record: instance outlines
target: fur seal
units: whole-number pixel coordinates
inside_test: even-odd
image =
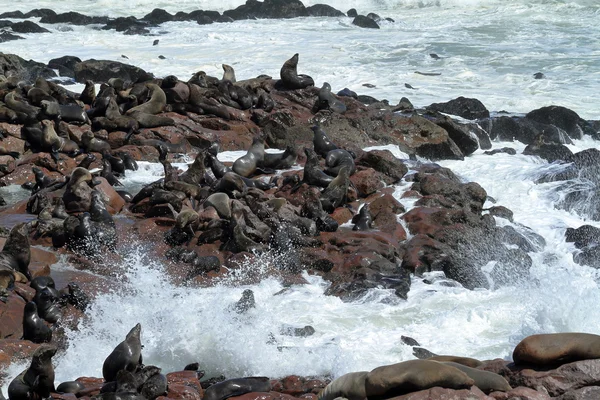
[[[373,220],[370,212],[369,205],[365,203],[356,215],[354,215],[351,221],[354,225],[352,229],[354,231],[366,231],[372,229]]]
[[[66,210],[72,212],[80,212],[89,210],[89,207],[91,203],[91,194],[92,190],[90,186],[93,182],[93,178],[91,174],[86,168],[76,167],[72,172],[64,194],[63,195],[63,200]]]
[[[43,189],[45,189],[51,186],[57,182],[56,179],[51,178],[45,175],[42,170],[34,166],[32,169],[33,174],[34,172],[35,184],[32,189],[32,195]]]
[[[329,383],[318,395],[317,400],[333,400],[339,397],[349,400],[363,400],[367,397],[365,390],[365,382],[368,372],[369,371],[360,371],[358,372],[354,372],[343,375]]]
[[[229,196],[225,193],[218,192],[210,195],[206,200],[204,204],[205,208],[211,206],[215,209],[221,218],[226,219],[231,219],[231,209],[230,200]]]
[[[332,182],[334,178],[322,171],[320,168],[318,157],[314,150],[308,148],[304,148],[304,151],[307,157],[304,169],[303,182],[307,183],[308,185],[312,185],[322,187],[326,187]]]
[[[55,345],[47,344],[42,344],[33,354],[30,366],[14,379],[10,384],[8,388],[9,399],[14,400],[23,400],[42,399],[49,398],[51,392],[55,392],[54,381],[55,376],[54,369],[51,362],[51,358],[55,355],[57,348]]]
[[[345,104],[336,98],[331,92],[331,88],[330,83],[324,82],[318,94],[318,98],[316,102],[314,107],[314,111],[325,110],[330,110],[342,114],[346,112],[347,108]]]
[[[331,181],[325,190],[321,193],[321,203],[324,210],[331,213],[336,208],[344,204],[346,200],[347,192],[350,185],[350,170],[348,166],[343,166],[340,170],[338,176]]]
[[[153,366],[148,366],[143,369],[143,373],[148,369],[153,369],[146,375],[150,375],[144,382],[139,390],[144,399],[155,399],[158,397],[166,394],[168,388],[168,384],[167,377],[161,373],[161,369]]]
[[[350,167],[349,168],[350,175],[354,174],[356,168],[353,156],[347,151],[343,149],[336,149],[328,152],[325,158],[327,168],[325,172],[333,176],[337,176],[341,168],[344,166]]]
[[[117,236],[115,223],[112,216],[108,211],[105,204],[102,193],[96,190],[91,193],[90,218],[95,223],[95,233],[94,238],[100,243],[106,246],[111,250],[115,251],[117,240]]]
[[[32,121],[37,120],[37,116],[40,112],[40,108],[32,106],[25,102],[14,92],[10,92],[4,96],[4,102],[6,106],[16,112],[19,119],[23,122]]]
[[[40,317],[51,324],[57,323],[61,316],[61,312],[59,306],[59,295],[57,290],[53,287],[47,286],[37,290],[33,300],[37,307],[37,312]]]
[[[112,149],[109,143],[103,140],[95,138],[94,133],[90,130],[86,130],[82,135],[81,143],[86,152],[90,153],[91,152],[96,152],[101,153],[108,152]]]
[[[85,104],[92,105],[96,97],[96,92],[94,82],[90,80],[86,80],[85,82],[85,86],[81,93],[79,97],[79,100]]]
[[[453,362],[443,362],[443,364],[451,366],[458,369],[474,380],[476,386],[486,394],[488,394],[494,391],[499,391],[506,392],[512,390],[512,388],[505,378],[500,375],[495,373],[466,366],[465,365]]]
[[[203,400],[224,400],[230,397],[239,396],[252,392],[269,392],[271,389],[270,379],[266,377],[248,377],[246,378],[238,378],[226,380],[215,384],[206,389],[204,393]]]
[[[96,162],[96,157],[95,155],[91,153],[87,153],[77,166],[78,167],[84,168],[89,170],[91,165],[95,160]]]
[[[85,387],[81,382],[75,381],[67,381],[60,384],[56,387],[56,388],[57,393],[69,393],[76,394],[81,391],[85,389]]]
[[[28,269],[31,257],[31,253],[27,226],[24,222],[16,225],[12,228],[1,252],[0,253],[0,267],[6,267],[19,272],[30,280],[31,276]]]
[[[224,72],[222,80],[228,80],[233,83],[237,82],[236,81],[235,73],[233,67],[230,66],[226,64],[222,64],[222,69],[223,67]]]
[[[288,145],[283,153],[278,154],[266,153],[264,155],[264,159],[262,163],[261,167],[275,169],[289,169],[296,163],[297,159],[297,152],[295,147],[291,145]]]
[[[31,301],[25,305],[23,319],[23,340],[29,340],[35,343],[39,343],[50,342],[52,339],[52,330],[47,326],[42,318],[40,318],[37,312],[37,306],[35,302]]]
[[[41,143],[43,151],[54,152],[60,152],[68,154],[75,154],[79,153],[79,147],[76,142],[69,139],[62,138],[56,133],[53,122],[49,120],[44,120],[41,122],[43,127],[42,132],[42,138]]]
[[[184,172],[179,176],[179,180],[186,183],[199,185],[203,182],[204,178],[205,170],[205,152],[201,151],[197,155],[192,165]]]
[[[365,391],[366,395],[369,400],[379,400],[386,399],[417,391],[428,389],[436,386],[453,389],[467,389],[474,385],[474,380],[464,373],[456,368],[435,361],[419,360],[411,360],[391,365],[383,366],[376,368],[367,374],[365,381]]]
[[[219,179],[223,177],[226,173],[231,172],[231,168],[226,166],[220,161],[218,159],[215,155],[209,153],[207,154],[208,158],[209,165],[211,169],[211,170],[217,179]]]
[[[302,89],[314,85],[314,80],[310,76],[306,75],[301,75],[297,74],[297,68],[299,55],[297,52],[293,57],[286,61],[283,65],[280,71],[280,75],[283,86],[289,89]]]
[[[448,355],[434,355],[436,356],[428,357],[427,360],[442,362],[451,362],[461,364],[472,368],[476,368],[484,364],[478,360],[473,358],[456,356]]]
[[[150,100],[144,103],[130,109],[125,113],[128,115],[139,112],[150,114],[157,114],[163,111],[167,103],[166,98],[164,91],[157,85],[152,83],[147,83],[146,86],[150,93]]]
[[[248,177],[252,175],[256,170],[257,166],[263,161],[264,157],[264,141],[259,138],[254,138],[252,144],[249,149],[245,155],[235,160],[232,167],[233,172],[243,177]]]
[[[104,379],[108,382],[116,380],[118,371],[124,370],[134,372],[142,362],[140,332],[141,334],[141,325],[138,323],[127,335],[125,340],[120,343],[106,359],[103,364],[102,370]]]
[[[233,306],[234,311],[239,314],[242,314],[246,312],[251,308],[255,308],[256,304],[254,296],[254,292],[250,289],[245,289],[243,292],[241,297]]]
[[[529,336],[522,340],[515,348],[513,352],[513,360],[517,365],[522,364],[531,364],[541,366],[553,365],[558,365],[580,360],[600,358],[600,336],[598,335],[583,333],[557,333],[553,334],[540,334]]]
[[[313,144],[315,152],[321,156],[325,158],[330,151],[338,149],[338,148],[327,136],[327,135],[319,125],[313,125],[311,128],[314,134],[313,140]]]

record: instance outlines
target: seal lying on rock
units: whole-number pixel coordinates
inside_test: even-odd
[[[343,375],[329,383],[318,395],[318,400],[333,400],[339,397],[349,400],[363,400],[366,398],[365,383],[366,378],[369,372],[367,371],[360,371],[358,372],[354,372]]]
[[[209,387],[204,393],[203,400],[224,400],[230,397],[239,396],[252,392],[268,392],[271,390],[271,386],[269,378],[263,377],[249,377],[245,378],[239,378],[226,380],[215,384]]]
[[[28,268],[31,257],[29,238],[26,223],[21,223],[16,225],[12,228],[1,252],[0,253],[0,267],[5,267],[9,269],[17,271],[24,275],[28,279],[32,279]]]
[[[25,306],[23,318],[23,339],[33,341],[31,342],[37,343],[50,342],[52,339],[52,331],[44,322],[42,318],[38,315],[36,302],[30,301]]]
[[[386,399],[417,391],[428,389],[437,386],[452,389],[467,389],[474,385],[474,380],[464,373],[456,368],[435,361],[419,360],[411,360],[395,364],[379,367],[368,373],[365,382],[365,391],[366,395],[369,400],[379,400]]]
[[[513,359],[516,365],[527,364],[531,364],[539,366],[554,366],[580,360],[593,359],[600,358],[600,336],[598,335],[583,333],[557,333],[553,334],[538,334],[527,337],[520,342],[515,348],[513,352]]]

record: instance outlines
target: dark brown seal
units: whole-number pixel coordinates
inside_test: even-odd
[[[284,86],[289,89],[302,89],[314,85],[314,80],[310,76],[306,75],[297,74],[297,68],[299,56],[297,52],[293,57],[286,61],[281,68],[280,73],[281,80]]]
[[[513,352],[513,359],[516,364],[531,364],[541,366],[553,366],[581,360],[600,358],[600,336],[586,333],[556,333],[554,334],[538,334],[527,337],[520,342],[515,348]]]
[[[50,397],[50,393],[55,392],[54,382],[55,374],[51,359],[57,351],[57,347],[49,344],[43,344],[34,352],[30,366],[13,380],[10,384],[8,390],[9,399],[14,400],[21,400],[44,399]]]
[[[125,340],[119,344],[107,358],[104,362],[102,371],[104,379],[108,382],[116,380],[117,374],[119,371],[124,370],[134,372],[142,362],[140,332],[141,334],[141,325],[138,323],[127,335]]]

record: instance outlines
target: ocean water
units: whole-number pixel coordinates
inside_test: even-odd
[[[101,376],[102,361],[136,323],[141,322],[144,362],[161,366],[165,372],[182,369],[187,363],[198,362],[209,376],[223,374],[230,378],[248,375],[284,376],[289,374],[334,376],[413,358],[411,348],[401,343],[400,336],[411,336],[432,352],[487,359],[510,358],[513,347],[524,337],[533,333],[576,331],[600,333],[598,270],[573,263],[574,246],[564,241],[564,230],[587,223],[600,227],[600,223],[557,207],[562,196],[573,187],[559,183],[533,184],[542,174],[564,168],[532,156],[484,155],[479,150],[464,161],[446,161],[439,163],[452,169],[466,181],[477,181],[498,203],[512,209],[516,220],[546,238],[547,246],[540,252],[530,254],[534,262],[529,279],[511,287],[474,291],[445,286],[439,274],[429,275],[432,285],[415,278],[407,301],[398,300],[391,291],[376,289],[358,301],[346,303],[324,294],[328,283],[317,277],[305,275],[310,284],[288,287],[271,277],[253,285],[240,285],[241,277],[277,260],[278,255],[267,256],[262,264],[248,264],[212,288],[184,287],[170,283],[160,263],[146,258],[144,249],[133,243],[122,265],[122,288],[97,298],[77,331],[69,332],[69,349],[55,357],[56,383],[82,376]],[[405,95],[418,107],[460,96],[479,98],[491,111],[526,112],[552,103],[569,107],[588,119],[598,119],[600,74],[600,7],[596,1],[365,0],[349,1],[323,1],[344,11],[352,6],[362,13],[373,12],[395,19],[376,31],[352,27],[350,18],[304,18],[289,20],[259,20],[201,26],[194,23],[167,23],[153,30],[153,36],[128,36],[87,27],[44,25],[52,33],[27,35],[25,40],[0,44],[0,50],[43,62],[64,55],[125,61],[162,76],[173,74],[184,80],[200,69],[219,77],[222,63],[233,65],[239,80],[266,73],[276,77],[283,61],[300,52],[299,72],[312,75],[318,86],[327,80],[336,91],[345,87],[395,103]],[[173,12],[200,8],[222,10],[242,4],[234,1],[61,1],[0,1],[5,10],[41,8],[114,16],[131,15],[142,16],[159,6]],[[128,175],[124,183],[136,188],[161,176],[161,165],[145,163],[137,173]],[[230,308],[246,288],[253,289],[258,306],[241,316]],[[305,339],[282,335],[282,327],[313,325],[315,334]],[[574,152],[599,145],[587,137],[570,147]],[[17,375],[27,363],[15,363],[7,372],[10,377]],[[525,147],[518,143],[494,143],[494,147],[512,146],[520,153]],[[411,185],[404,182],[395,187],[398,199]],[[421,76],[414,72],[440,72],[441,76]],[[237,153],[220,154],[221,159],[236,159]],[[544,72],[546,79],[533,80],[534,72]],[[397,148],[391,149],[398,158],[407,158]],[[435,61],[428,53],[436,53],[443,59]],[[405,89],[404,83],[410,83],[416,90]],[[408,209],[413,203],[400,199]],[[497,217],[497,224],[511,223]]]

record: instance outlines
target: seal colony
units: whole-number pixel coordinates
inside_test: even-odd
[[[153,242],[152,257],[171,262],[179,270],[173,281],[204,286],[234,269],[240,257],[258,258],[271,251],[286,251],[287,258],[276,265],[267,265],[267,273],[294,282],[305,269],[333,282],[327,293],[349,301],[360,297],[373,287],[387,289],[405,299],[413,276],[437,270],[467,288],[487,288],[491,279],[497,287],[523,279],[532,263],[527,253],[538,251],[543,238],[530,239],[495,222],[493,215],[510,215],[508,208],[483,209],[488,194],[476,182],[464,183],[447,168],[415,160],[417,156],[432,159],[460,159],[489,144],[490,135],[512,135],[537,147],[527,150],[550,152],[574,164],[574,172],[600,151],[568,155],[561,146],[570,135],[595,134],[592,123],[563,108],[541,109],[520,118],[477,116],[484,129],[461,124],[433,110],[413,110],[404,116],[378,100],[370,107],[351,96],[336,96],[328,83],[316,89],[313,78],[299,73],[299,54],[283,62],[279,79],[263,76],[241,81],[231,66],[223,64],[223,79],[197,72],[186,82],[173,77],[132,82],[116,77],[102,81],[98,95],[88,83],[81,94],[70,92],[40,77],[33,83],[8,78],[0,84],[7,111],[1,124],[6,166],[0,182],[19,182],[32,191],[29,199],[12,207],[16,215],[28,215],[28,222],[14,225],[0,255],[1,288],[10,305],[22,310],[17,324],[2,325],[2,338],[23,336],[26,341],[60,343],[61,326],[72,312],[84,313],[91,300],[74,281],[58,291],[50,271],[31,264],[30,243],[63,248],[80,267],[95,270],[102,258],[119,257],[124,238],[133,235]],[[385,399],[438,388],[481,396],[523,385],[522,364],[541,368],[598,358],[596,335],[566,334],[555,338],[528,338],[515,349],[514,364],[431,354],[428,360],[412,360],[338,378],[320,394],[326,400],[337,397]],[[105,360],[102,372],[105,382],[97,389],[83,382],[62,384],[66,392],[120,398],[184,397],[155,366],[144,366],[139,323]],[[10,386],[9,399],[46,397],[55,390],[49,358],[55,354],[42,344],[29,369]],[[143,187],[135,196],[115,190],[126,169],[136,171],[136,160],[160,161],[165,176]],[[205,396],[218,400],[275,388],[265,377],[230,378],[206,388]],[[416,206],[408,211],[384,187],[402,180],[410,183]],[[483,113],[475,99],[458,99],[432,108],[445,112],[456,109]],[[379,140],[395,144],[414,159],[400,160],[385,151],[362,151]],[[255,307],[254,294],[246,292],[231,309],[240,315]],[[246,154],[227,166],[217,158],[220,150],[246,149]],[[193,156],[194,162],[183,172],[173,166],[182,153]],[[311,329],[281,329],[298,335],[311,335]],[[496,266],[486,276],[480,267],[491,262]],[[520,275],[506,273],[518,263]],[[20,293],[29,291],[31,299],[24,303]],[[279,154],[266,153],[266,148],[279,149]],[[114,271],[96,271],[110,278]],[[461,242],[470,239],[468,252]],[[303,169],[281,170],[303,164]],[[202,384],[193,389],[201,396]]]

